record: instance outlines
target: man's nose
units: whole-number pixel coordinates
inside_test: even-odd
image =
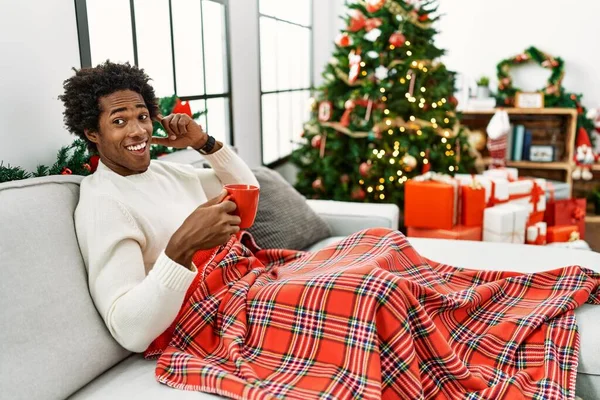
[[[129,128],[128,136],[141,136],[146,135],[146,133],[143,125],[136,119],[134,122],[129,125],[130,129]]]

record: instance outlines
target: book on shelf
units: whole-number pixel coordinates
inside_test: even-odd
[[[513,147],[512,148],[512,161],[521,161],[523,153],[523,145],[525,133],[525,127],[522,125],[516,125],[515,128],[514,135],[512,143]]]
[[[510,129],[507,136],[507,145],[506,158],[507,162],[512,160],[512,156],[514,129],[514,124],[510,124]]]
[[[529,130],[525,130],[523,140],[522,161],[529,161],[530,159],[530,150],[532,143],[532,132]]]

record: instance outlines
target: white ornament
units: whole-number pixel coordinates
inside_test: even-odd
[[[375,73],[376,78],[381,81],[388,78],[388,74],[389,70],[385,67],[384,66],[380,66],[376,68]]]
[[[339,60],[337,58],[333,57],[332,57],[329,62],[331,65],[335,66],[339,64]]]
[[[400,15],[396,15],[396,17],[397,21],[401,22],[403,19],[404,18]]]
[[[367,56],[372,59],[376,59],[379,58],[380,54],[378,52],[374,51],[370,51],[366,53]]]
[[[376,28],[374,29],[371,30],[371,31],[364,35],[364,39],[373,42],[375,42],[379,37],[382,33],[382,31]]]

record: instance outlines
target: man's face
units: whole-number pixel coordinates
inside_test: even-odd
[[[123,176],[140,173],[146,171],[150,163],[150,147],[153,127],[150,115],[142,96],[138,93],[130,90],[122,90],[100,98],[99,103],[101,112],[99,120],[99,132],[85,132],[89,139],[96,143],[102,162],[113,171]]]

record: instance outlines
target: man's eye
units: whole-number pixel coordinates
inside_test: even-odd
[[[140,120],[143,120],[141,121],[148,119],[148,115],[144,114],[140,115]]]
[[[125,122],[125,120],[121,118],[118,118],[114,120],[113,123],[117,125],[123,125]]]

